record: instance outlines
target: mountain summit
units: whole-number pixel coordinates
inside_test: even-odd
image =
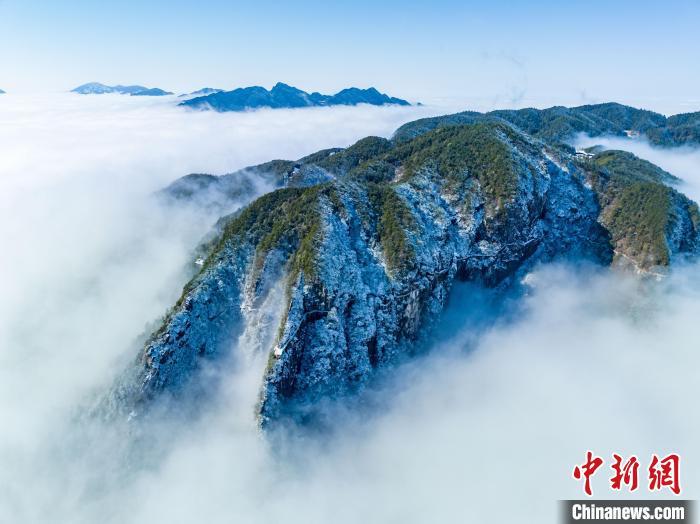
[[[264,428],[286,420],[304,424],[315,420],[324,401],[340,399],[364,389],[378,371],[390,372],[394,365],[416,353],[418,341],[444,309],[455,281],[465,281],[503,289],[516,287],[535,264],[559,260],[585,260],[601,266],[617,266],[645,274],[661,275],[676,262],[697,255],[700,249],[700,212],[697,205],[678,191],[676,178],[656,166],[623,151],[577,151],[559,140],[572,132],[611,129],[645,132],[686,118],[668,118],[627,107],[602,105],[582,108],[465,113],[413,122],[400,128],[392,140],[368,136],[348,148],[323,150],[296,161],[276,160],[225,176],[191,175],[175,182],[161,194],[177,203],[240,200],[257,179],[279,187],[237,212],[222,216],[210,237],[201,246],[192,265],[193,277],[174,306],[148,339],[135,364],[123,375],[107,400],[130,414],[146,413],[162,399],[197,398],[211,385],[211,370],[226,363],[233,352],[259,352],[268,362],[260,386],[259,421]],[[275,88],[293,97],[303,95],[287,85]],[[201,369],[208,369],[207,380],[199,380]]]
[[[317,92],[309,93],[283,83],[278,83],[270,90],[257,86],[240,88],[230,91],[218,92],[184,101],[179,105],[201,109],[212,109],[220,112],[231,111],[241,111],[260,108],[294,108],[320,106],[368,104],[375,105],[411,105],[407,101],[380,93],[374,88],[363,89],[353,88],[345,89],[333,95],[324,95]]]

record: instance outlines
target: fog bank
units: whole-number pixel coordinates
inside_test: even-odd
[[[467,285],[457,286],[428,353],[389,374],[349,407],[330,407],[334,425],[324,437],[290,429],[269,439],[257,432],[253,411],[263,363],[252,357],[236,363],[218,395],[202,408],[201,420],[166,419],[152,427],[158,448],[143,448],[123,427],[93,425],[75,418],[76,409],[93,392],[103,390],[139,349],[132,342],[174,302],[185,280],[192,249],[215,218],[192,210],[157,206],[150,193],[189,171],[222,173],[277,157],[296,158],[321,148],[348,144],[368,134],[387,135],[403,122],[423,115],[427,108],[332,108],[233,114],[187,113],[153,100],[67,96],[0,100],[0,235],[4,256],[0,257],[0,374],[0,522],[116,523],[227,522],[263,523],[506,522],[554,522],[558,499],[582,498],[582,488],[570,475],[589,448],[609,461],[611,452],[641,457],[639,496],[648,497],[643,472],[650,453],[680,452],[683,498],[698,498],[700,426],[696,410],[700,298],[700,266],[683,267],[658,284],[603,269],[574,266],[542,266],[526,279],[524,296],[510,299],[505,308],[494,307],[503,298]],[[694,185],[693,153],[645,151],[662,166]],[[594,480],[594,495],[610,499],[608,462]]]
[[[44,467],[31,461],[42,453],[86,393],[106,386],[120,369],[136,355],[135,338],[149,329],[174,301],[185,281],[192,250],[216,217],[189,210],[159,206],[150,194],[173,180],[190,172],[226,173],[245,166],[277,158],[297,158],[325,147],[345,146],[369,134],[389,135],[398,125],[426,114],[427,108],[346,107],[219,114],[211,112],[189,112],[173,106],[171,101],[133,97],[63,95],[23,96],[9,94],[0,98],[0,242],[4,248],[0,263],[0,413],[4,431],[0,443],[0,500],[37,482]],[[1,512],[28,501],[0,502]],[[20,512],[0,519],[18,521]],[[46,490],[61,492],[60,481]]]

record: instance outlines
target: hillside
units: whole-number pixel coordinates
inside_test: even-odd
[[[251,181],[262,179],[276,189],[232,215],[222,216],[210,238],[200,247],[201,263],[159,328],[152,334],[134,366],[121,378],[110,400],[130,411],[146,411],[163,396],[192,395],[203,363],[217,364],[237,349],[234,342],[241,333],[255,333],[256,351],[268,356],[268,364],[260,389],[259,421],[264,428],[284,420],[313,423],[318,402],[352,394],[366,386],[374,375],[413,355],[421,337],[440,316],[456,280],[503,288],[514,285],[537,263],[565,260],[630,267],[641,273],[663,274],[671,264],[697,254],[700,213],[696,205],[675,189],[676,178],[652,164],[620,150],[580,154],[558,141],[587,126],[609,131],[611,124],[644,130],[661,121],[654,113],[604,106],[547,113],[501,111],[485,115],[467,113],[409,123],[398,130],[393,140],[367,136],[349,148],[324,150],[295,161],[278,160],[221,177],[191,175],[166,188],[162,194],[177,203],[190,202],[206,205],[244,196]],[[261,317],[270,306],[278,308],[271,334],[264,335]],[[279,282],[284,286],[283,300],[274,294]]]
[[[486,113],[466,112],[443,116],[423,119],[406,124],[397,130],[395,137],[397,141],[408,140],[428,131],[439,127],[472,123],[479,121],[503,121],[514,125],[526,133],[549,142],[561,142],[573,138],[580,133],[595,136],[609,135],[625,137],[645,136],[652,144],[664,146],[675,146],[685,144],[700,144],[700,113],[677,115],[668,118],[660,114],[615,103],[607,103],[569,108],[559,106],[543,109],[498,110]]]

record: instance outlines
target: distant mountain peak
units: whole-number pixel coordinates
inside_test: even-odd
[[[101,94],[114,92],[115,88],[106,85],[98,82],[90,82],[74,88],[71,92],[82,94]]]
[[[4,90],[0,89],[0,94],[6,94],[6,92]]]
[[[157,88],[149,88],[139,85],[119,85],[111,86],[96,82],[90,82],[77,87],[71,90],[71,92],[87,95],[88,94],[106,94],[111,93],[126,94],[134,96],[158,96],[171,95],[173,93]]]
[[[305,93],[305,92],[295,87],[281,82],[279,82],[274,85],[270,91],[271,93],[276,92],[286,92],[301,93]]]
[[[410,105],[408,101],[382,94],[374,87],[363,89],[355,87],[346,88],[333,95],[325,95],[318,92],[309,93],[295,87],[279,81],[269,90],[259,86],[253,86],[208,94],[204,96],[195,97],[178,104],[183,106],[201,109],[212,109],[220,112],[235,111],[242,111],[261,108],[296,108],[322,106],[367,104],[374,105]]]
[[[205,87],[198,90],[188,93],[184,93],[178,96],[182,98],[188,97],[191,98],[199,96],[204,96],[224,91],[222,89]]]
[[[174,93],[163,90],[159,88],[151,88],[129,93],[133,96],[162,96],[171,95]]]

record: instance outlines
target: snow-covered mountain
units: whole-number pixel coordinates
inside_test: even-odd
[[[586,260],[598,265],[628,268],[642,274],[662,275],[675,263],[699,252],[700,213],[697,206],[675,188],[676,178],[658,167],[623,151],[577,151],[561,142],[571,133],[609,126],[620,129],[647,128],[650,116],[633,108],[590,106],[584,111],[608,116],[581,118],[581,111],[549,120],[547,110],[460,114],[413,122],[400,128],[391,140],[370,136],[347,148],[320,151],[296,161],[277,160],[221,177],[191,174],[165,189],[160,195],[182,204],[217,206],[224,215],[193,258],[193,277],[159,327],[151,334],[135,364],[126,371],[108,397],[109,405],[130,414],[147,413],[160,399],[202,394],[199,372],[204,365],[217,366],[238,349],[235,342],[242,332],[259,341],[257,351],[267,356],[268,364],[260,384],[259,420],[264,428],[288,419],[298,423],[313,422],[320,401],[342,398],[363,389],[380,369],[389,372],[395,364],[414,355],[419,341],[444,309],[455,281],[467,281],[504,289],[516,286],[536,263],[565,259]],[[245,199],[256,179],[278,187],[234,214],[226,215],[226,202]]]

